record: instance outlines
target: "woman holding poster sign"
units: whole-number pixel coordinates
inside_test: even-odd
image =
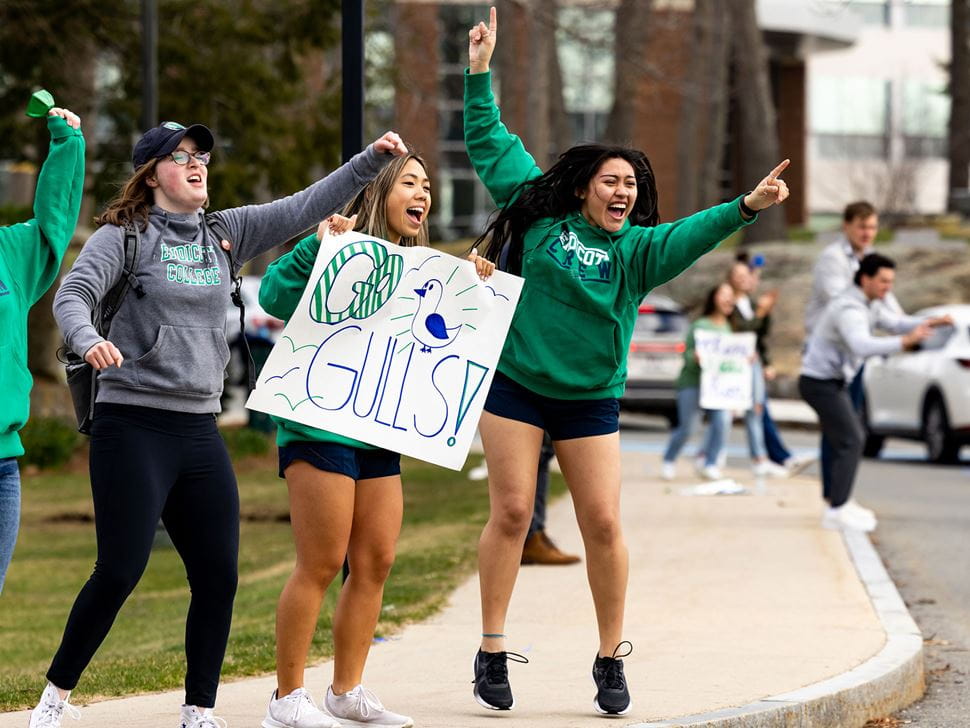
[[[277,688],[270,700],[262,728],[319,728],[339,725],[332,717],[358,725],[405,728],[414,724],[410,718],[388,711],[373,693],[361,684],[366,659],[380,612],[384,585],[393,562],[403,513],[400,455],[347,437],[274,416],[278,426],[280,476],[286,478],[297,558],[295,567],[280,596],[277,614]],[[293,251],[274,262],[263,277],[258,300],[267,312],[284,320],[292,317],[307,284],[326,228],[337,234],[353,228],[402,246],[427,245],[431,190],[425,164],[418,155],[408,154],[393,161],[345,208],[344,215],[322,222],[317,233],[302,240]],[[304,668],[325,592],[341,568],[346,554],[351,572],[341,591],[333,619],[334,675],[324,700],[327,713],[318,709],[304,686]],[[489,261],[472,254],[478,275],[486,278],[495,267]]]
[[[698,330],[727,334],[732,332],[729,318],[735,306],[735,295],[730,283],[722,283],[711,290],[707,295],[701,316],[690,326],[687,333],[683,367],[677,381],[677,403],[678,425],[672,432],[670,440],[663,457],[661,477],[666,480],[672,480],[676,474],[676,459],[684,445],[689,440],[700,414],[705,411],[709,421],[707,435],[699,453],[704,459],[701,473],[704,477],[715,480],[721,477],[717,464],[718,457],[723,447],[730,420],[730,412],[723,410],[702,410],[700,403],[700,384],[702,363],[697,352],[695,334]]]
[[[633,649],[622,637],[628,563],[619,517],[620,469],[617,397],[624,391],[626,356],[640,300],[654,287],[676,276],[727,236],[755,218],[756,211],[781,202],[789,195],[785,184],[777,177],[789,163],[783,162],[745,196],[672,223],[659,225],[656,185],[649,162],[643,152],[623,147],[592,144],[569,148],[549,171],[543,173],[519,140],[504,127],[492,93],[489,65],[498,32],[494,7],[487,25],[481,22],[469,31],[470,70],[465,77],[464,131],[467,150],[477,172],[501,210],[480,240],[489,241],[484,256],[525,277],[525,284],[480,423],[489,474],[491,513],[480,540],[479,560],[482,606],[482,639],[474,661],[474,696],[485,707],[504,711],[513,707],[505,646],[506,616],[532,511],[535,477],[543,429],[549,430],[574,503],[586,550],[587,572],[597,616],[599,641],[593,665],[596,694],[593,707],[602,714],[625,714],[631,706],[621,658]]]
[[[207,175],[215,137],[207,127],[166,122],[143,133],[132,151],[133,174],[97,221],[99,227],[85,245],[54,299],[54,313],[67,345],[97,371],[98,388],[91,432],[90,469],[98,552],[94,571],[75,600],[60,644],[47,673],[48,683],[30,720],[30,728],[61,726],[63,712],[76,713],[67,700],[147,565],[158,521],[162,520],[183,562],[191,589],[185,632],[186,688],[180,719],[182,728],[214,728],[225,723],[212,714],[228,637],[237,582],[239,507],[237,485],[226,448],[215,423],[229,353],[224,319],[238,265],[309,228],[348,200],[395,156],[407,152],[397,134],[389,132],[343,166],[300,192],[266,204],[237,207],[205,215],[209,202]],[[92,314],[101,310],[107,295],[123,279],[131,286],[104,336],[92,323]],[[236,271],[210,225],[220,227],[231,243]]]

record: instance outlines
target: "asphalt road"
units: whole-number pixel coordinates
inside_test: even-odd
[[[880,524],[872,539],[926,639],[927,693],[922,700],[896,715],[898,719],[918,728],[951,728],[970,725],[970,512],[970,447],[964,449],[960,466],[935,466],[926,462],[922,444],[890,439],[879,460],[864,460],[856,484],[855,498],[876,512]],[[623,415],[623,448],[661,452],[669,433],[663,420],[647,417]],[[787,429],[782,434],[790,449],[808,452],[818,447],[816,433]],[[734,426],[727,451],[732,464],[743,465],[747,455],[743,428]],[[818,475],[816,467],[805,472]]]

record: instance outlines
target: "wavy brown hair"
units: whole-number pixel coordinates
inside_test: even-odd
[[[147,180],[154,172],[158,159],[153,159],[141,166],[134,173],[123,185],[117,194],[107,205],[103,212],[95,218],[95,224],[100,227],[107,224],[119,226],[123,226],[129,222],[137,223],[143,231],[147,226],[150,209],[154,202],[154,193],[152,188],[148,186]]]
[[[142,165],[122,186],[118,193],[107,205],[103,212],[95,218],[95,224],[99,227],[107,224],[119,226],[123,226],[128,222],[137,223],[142,231],[147,228],[150,210],[155,200],[153,188],[148,185],[147,180],[154,174],[157,164],[161,158],[156,158]],[[207,208],[209,203],[207,198],[202,208]]]
[[[347,218],[358,215],[355,227],[356,231],[386,239],[390,236],[386,210],[387,199],[407,162],[413,159],[418,162],[427,174],[427,165],[421,157],[413,153],[396,157],[387,164],[375,178],[359,192],[351,202],[346,205],[341,214]],[[416,237],[402,237],[399,244],[406,247],[415,246],[429,246],[428,218],[426,214]]]

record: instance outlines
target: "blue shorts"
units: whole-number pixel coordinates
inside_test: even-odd
[[[345,475],[356,481],[400,475],[400,455],[384,449],[362,449],[335,443],[304,441],[279,446],[279,477],[285,477],[284,473],[287,467],[295,461],[301,460],[322,471]]]
[[[619,402],[617,398],[569,400],[546,397],[530,390],[497,371],[483,409],[489,413],[533,425],[548,432],[553,441],[609,434],[619,431]]]

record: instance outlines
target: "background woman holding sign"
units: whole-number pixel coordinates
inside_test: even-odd
[[[160,517],[184,563],[191,591],[185,631],[186,689],[180,719],[182,728],[218,728],[212,713],[228,636],[237,581],[239,506],[236,482],[226,448],[215,423],[229,353],[224,323],[234,269],[209,225],[217,223],[231,243],[237,265],[306,230],[344,203],[396,155],[406,151],[399,137],[391,131],[339,169],[304,190],[267,204],[244,206],[204,215],[208,202],[207,169],[215,139],[207,127],[166,122],[145,132],[132,149],[134,173],[97,220],[99,228],[86,243],[55,297],[54,314],[68,346],[98,371],[99,386],[91,435],[90,468],[98,552],[94,571],[76,598],[59,647],[47,673],[48,684],[31,718],[30,727],[59,728],[63,711],[76,712],[66,701],[145,568]],[[103,337],[92,323],[92,314],[123,275],[133,284]],[[126,254],[134,243],[137,254],[126,272]]]
[[[377,697],[360,683],[381,608],[384,584],[392,566],[404,509],[399,454],[293,421],[274,417],[278,425],[280,476],[286,477],[297,564],[282,592],[277,611],[277,688],[270,700],[262,728],[322,728],[339,725],[331,716],[360,725],[405,728],[414,724],[410,718],[386,710]],[[352,228],[402,246],[427,245],[431,190],[424,161],[415,154],[408,154],[393,161],[343,211],[347,217],[335,216],[269,267],[261,282],[259,301],[267,312],[287,321],[293,314],[308,283],[326,228],[338,234]],[[341,568],[346,554],[351,572],[341,591],[333,619],[334,673],[323,704],[330,715],[317,708],[304,685],[304,668],[325,592]],[[477,273],[484,279],[495,269],[493,263],[472,254]]]
[[[492,92],[489,65],[498,33],[494,7],[487,26],[481,22],[469,31],[470,68],[465,78],[464,140],[474,167],[501,210],[481,239],[489,241],[484,255],[491,260],[507,259],[507,269],[526,280],[480,424],[489,473],[491,511],[478,548],[482,606],[482,641],[474,662],[474,697],[485,707],[502,711],[513,707],[505,647],[506,616],[532,511],[536,471],[543,429],[549,430],[574,503],[586,551],[587,572],[597,616],[599,642],[592,668],[597,691],[593,707],[602,714],[625,714],[631,706],[623,670],[623,625],[628,566],[619,515],[620,471],[617,398],[625,388],[625,361],[639,302],[648,291],[680,273],[734,231],[754,219],[756,211],[781,202],[789,195],[785,183],[776,177],[788,166],[785,160],[746,195],[673,223],[659,225],[656,188],[649,162],[643,152],[623,147],[587,145],[569,148],[548,172],[543,173],[518,139],[502,123]]]
[[[730,412],[723,410],[703,410],[700,405],[701,395],[701,364],[695,344],[695,332],[699,330],[731,334],[729,318],[735,306],[735,295],[730,284],[725,282],[712,289],[707,295],[701,315],[688,329],[684,354],[684,363],[676,384],[678,424],[671,434],[671,438],[663,456],[661,478],[672,481],[676,474],[676,458],[690,437],[700,414],[705,411],[709,420],[707,435],[697,457],[703,457],[702,476],[715,480],[721,477],[717,464],[718,457],[723,447],[727,430],[730,424]]]

